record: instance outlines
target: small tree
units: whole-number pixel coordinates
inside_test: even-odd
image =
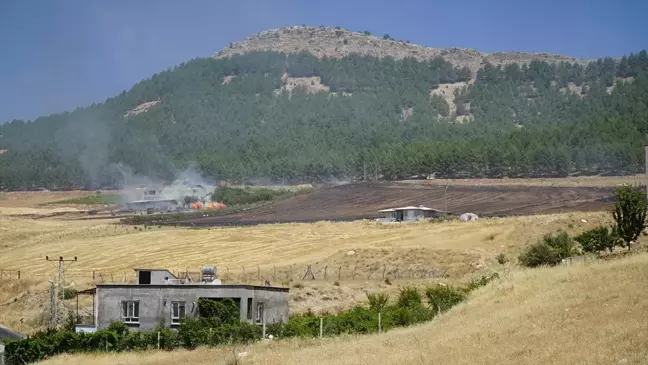
[[[392,39],[391,38],[389,34],[384,34],[383,39],[388,40]]]
[[[630,250],[631,242],[635,241],[646,227],[646,216],[648,208],[648,204],[644,193],[637,188],[625,185],[617,188],[615,194],[617,200],[612,210],[612,214],[616,225],[616,230],[621,240],[625,243],[626,247]]]

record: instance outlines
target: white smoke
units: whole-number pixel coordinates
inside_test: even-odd
[[[141,176],[133,173],[127,166],[119,165],[119,170],[122,175],[124,183],[121,193],[124,198],[128,201],[145,200],[175,200],[180,204],[182,204],[186,196],[194,197],[202,202],[206,202],[211,201],[211,196],[217,185],[216,179],[206,178],[195,166],[195,164],[191,164],[186,168],[175,173],[176,179],[170,183],[145,176]],[[155,191],[155,195],[145,195],[146,191]]]

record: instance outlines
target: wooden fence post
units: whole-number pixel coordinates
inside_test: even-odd
[[[320,323],[319,334],[320,340],[323,336],[323,317],[320,317]]]
[[[381,334],[381,312],[379,312],[378,315],[378,333]]]
[[[21,273],[19,269],[18,271],[18,279],[22,278],[21,277]]]
[[[384,281],[385,277],[386,269],[386,265],[384,263],[383,267],[382,278]]]
[[[324,280],[327,280],[327,267],[329,266],[325,266],[324,271]]]
[[[338,271],[338,281],[342,280],[341,279],[341,266],[339,266]]]

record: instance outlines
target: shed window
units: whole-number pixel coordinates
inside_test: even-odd
[[[185,317],[186,310],[186,306],[184,301],[180,302],[181,301],[175,301],[171,303],[171,324],[180,324],[181,320]]]
[[[139,271],[139,284],[151,284],[151,272],[149,271]]]
[[[252,298],[248,298],[247,301],[247,318],[248,320],[252,320],[253,318],[253,300]]]
[[[122,321],[125,323],[139,323],[139,301],[122,301],[122,306],[121,313]]]

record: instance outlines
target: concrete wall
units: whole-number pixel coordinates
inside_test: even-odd
[[[253,322],[256,316],[256,304],[263,301],[266,318],[266,323],[281,322],[287,323],[289,314],[288,305],[288,288],[267,287],[246,285],[107,285],[97,285],[96,318],[97,329],[102,329],[108,327],[111,321],[121,321],[121,301],[126,300],[139,300],[139,325],[128,325],[135,330],[153,330],[162,318],[167,326],[171,323],[171,301],[186,301],[186,316],[197,316],[197,299],[202,298],[229,298],[240,299],[240,317],[242,321],[247,321],[247,310],[248,298],[252,299],[253,319],[249,322]]]

